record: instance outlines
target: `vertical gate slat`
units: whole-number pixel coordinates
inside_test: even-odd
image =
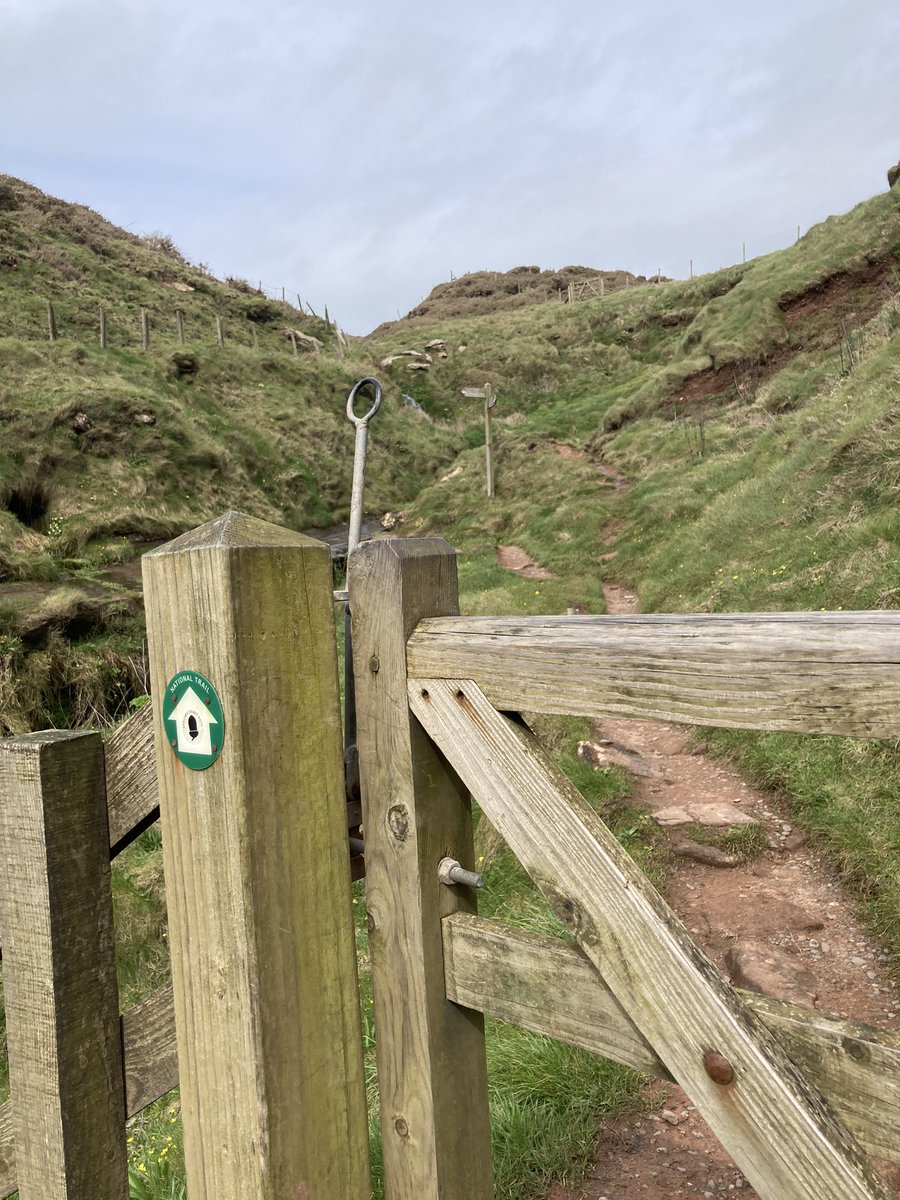
[[[492,1184],[483,1018],[445,999],[441,919],[455,910],[474,911],[474,899],[465,889],[440,885],[436,871],[445,854],[471,868],[473,851],[470,799],[456,776],[447,769],[416,722],[411,720],[406,692],[405,642],[419,618],[457,613],[456,555],[442,539],[400,539],[364,543],[351,557],[349,570],[366,855],[366,885],[374,995],[386,1197],[390,1200],[489,1200]]]
[[[21,1200],[121,1200],[127,1189],[124,1085],[113,930],[103,746],[98,734],[46,732],[0,742],[0,857],[0,926],[3,930],[4,985],[17,1178]]]

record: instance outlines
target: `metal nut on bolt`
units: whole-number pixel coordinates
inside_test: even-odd
[[[479,873],[467,870],[456,860],[451,857],[444,857],[440,862],[438,868],[438,876],[441,883],[447,886],[451,886],[455,884],[459,884],[481,889],[484,885],[484,877]]]

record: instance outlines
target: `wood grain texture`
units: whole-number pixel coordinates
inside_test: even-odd
[[[588,958],[577,946],[505,924],[459,913],[443,919],[447,998],[473,1009],[614,1060],[656,1077],[672,1078],[662,1062],[616,1000]],[[741,998],[781,1040],[790,1058],[826,1096],[828,1101],[869,1152],[892,1161],[900,1161],[900,1036],[738,989]]]
[[[497,712],[472,680],[410,679],[410,706],[588,956],[628,1015],[690,1097],[763,1200],[886,1200],[892,1193],[874,1171],[856,1140],[832,1113],[821,1095],[789,1060],[779,1041],[726,983],[589,805],[544,754],[528,729]],[[733,1083],[715,1083],[706,1072],[703,1059],[710,1051],[725,1057],[733,1070]]]
[[[349,574],[366,855],[366,880],[387,1200],[490,1200],[492,1181],[483,1022],[481,1016],[450,1003],[445,997],[440,918],[456,910],[475,911],[474,896],[464,888],[441,886],[436,873],[440,859],[448,854],[471,866],[474,856],[469,795],[452,772],[448,771],[409,712],[404,650],[409,633],[422,615],[457,612],[456,559],[442,539],[385,539],[363,544],[351,556]]]
[[[131,1117],[178,1085],[178,1067],[173,992],[171,984],[167,984],[122,1015],[121,1022],[124,1061],[127,1116]]]
[[[900,735],[900,612],[883,611],[855,613],[702,614],[509,618],[446,618],[422,621],[409,640],[408,671],[417,677],[474,678],[497,709],[591,716],[624,716],[715,726],[890,738]]]
[[[153,696],[161,698],[168,680],[180,669],[195,669],[213,681],[222,702],[226,731],[220,758],[205,771],[190,771],[175,757],[159,719],[155,729],[188,1188],[189,1194],[219,1200],[335,1199],[369,1195],[369,1155],[349,873],[330,554],[325,544],[240,514],[231,513],[143,557]]]
[[[126,1116],[130,1118],[178,1085],[178,1075],[173,998],[171,985],[165,985],[120,1017],[121,1037],[124,1049],[125,1093]],[[0,1107],[0,1200],[4,1200],[17,1190],[15,1143],[12,1102],[8,1101]]]
[[[4,1200],[18,1190],[16,1172],[15,1139],[12,1106],[11,1102],[7,1101],[0,1108],[0,1200]]]
[[[115,857],[159,817],[159,803],[154,745],[154,706],[149,702],[115,729],[105,744],[107,800],[109,810],[110,854]],[[346,821],[348,829],[360,824],[359,804],[348,801]]]
[[[114,857],[157,818],[159,805],[154,746],[154,710],[151,702],[140,709],[114,731],[105,744],[106,781],[109,818],[110,854]]]
[[[128,1193],[124,1095],[112,909],[102,743],[98,734],[47,732],[0,742],[0,857],[0,909],[4,934],[4,995],[18,1186],[26,1200],[120,1200]]]

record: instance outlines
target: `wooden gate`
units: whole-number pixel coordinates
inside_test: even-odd
[[[900,729],[900,615],[896,612],[605,617],[459,618],[454,553],[441,539],[395,540],[364,544],[351,562],[350,587],[357,679],[369,914],[387,1197],[391,1200],[482,1200],[492,1195],[481,1013],[490,1013],[681,1083],[746,1177],[765,1200],[854,1200],[891,1195],[863,1150],[900,1160],[900,1037],[738,991],[724,980],[591,808],[542,751],[518,711],[643,718],[744,728],[896,738]],[[498,829],[574,938],[576,946],[477,918],[471,891],[439,883],[438,862],[445,856],[473,865],[468,792]]]

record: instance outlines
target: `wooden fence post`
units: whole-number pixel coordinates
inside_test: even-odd
[[[176,309],[176,315],[177,333],[178,341],[181,345],[185,343],[185,329],[184,312],[180,309]]]
[[[0,927],[3,931],[3,971],[18,1185],[22,1200],[119,1200],[128,1193],[124,1087],[114,944],[103,748],[99,734],[51,732],[28,735],[0,743],[0,852],[5,866],[0,884]]]
[[[47,308],[48,330],[49,339],[52,343],[58,339],[58,330],[56,320],[54,307],[51,301],[47,301]]]
[[[142,307],[141,310],[141,331],[142,349],[145,351],[149,349],[150,341],[150,320],[148,310]]]
[[[496,402],[496,397],[490,384],[486,383],[484,387],[484,401],[486,476],[486,493],[489,498],[494,497],[494,475],[491,410]]]
[[[144,556],[144,575],[179,1062],[188,1193],[209,1200],[342,1200],[370,1196],[369,1155],[348,852],[330,553],[325,544],[242,514],[230,513]],[[186,669],[203,673],[219,693],[224,727],[215,729],[219,756],[206,770],[190,770],[175,755],[162,712],[167,683]]]
[[[107,320],[107,315],[105,307],[101,306],[99,314],[100,321],[99,336],[99,344],[101,349],[106,349],[108,345]]]
[[[455,774],[449,771],[408,709],[405,641],[421,617],[457,614],[456,555],[442,538],[379,540],[362,544],[350,558],[349,577],[356,679],[366,856],[366,886],[375,1005],[386,1200],[488,1200],[493,1194],[483,1026],[483,1018],[445,999],[441,919],[452,912],[476,910],[472,892],[438,882],[438,864],[448,854],[467,867],[474,866],[470,800]]]

